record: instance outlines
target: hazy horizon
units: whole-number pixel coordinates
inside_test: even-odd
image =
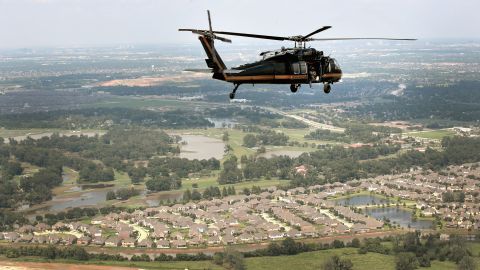
[[[105,0],[101,1],[59,0],[0,0],[0,48],[65,47],[89,46],[96,47],[109,46],[121,44],[154,45],[165,44],[194,44],[198,41],[190,33],[178,32],[177,28],[207,28],[206,10],[211,9],[213,28],[219,30],[290,36],[308,33],[324,25],[332,25],[332,28],[317,37],[384,37],[417,38],[422,40],[442,39],[473,40],[480,35],[480,20],[476,13],[480,6],[478,1],[468,0],[459,2],[447,0],[437,1],[433,0],[392,2],[377,0],[338,1],[333,5],[326,1],[296,1],[294,5],[288,1],[226,1],[218,2],[205,0],[195,1],[188,0],[170,1],[137,0],[127,1]],[[256,40],[234,37],[233,41],[237,44],[256,44]]]

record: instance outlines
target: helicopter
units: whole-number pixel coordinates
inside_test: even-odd
[[[337,61],[333,58],[329,56],[325,56],[323,52],[306,46],[307,42],[316,41],[349,40],[385,40],[412,41],[417,39],[385,38],[311,38],[315,35],[331,28],[331,26],[324,26],[306,35],[286,36],[277,36],[221,31],[213,31],[212,26],[211,19],[209,10],[207,10],[209,30],[189,29],[177,29],[180,31],[188,31],[193,33],[199,35],[199,39],[207,55],[206,63],[209,69],[186,69],[185,71],[213,73],[212,78],[215,79],[233,83],[234,87],[229,97],[234,100],[236,91],[241,84],[290,84],[290,89],[292,93],[296,93],[302,84],[308,84],[323,83],[323,89],[326,94],[330,93],[331,89],[331,85],[340,81],[342,77],[342,71]],[[260,52],[262,59],[256,62],[244,64],[239,66],[228,69],[215,48],[214,44],[214,40],[219,40],[223,42],[231,43],[231,40],[218,35],[218,34],[270,40],[285,41],[294,41],[294,47],[290,48],[283,47],[279,50]]]

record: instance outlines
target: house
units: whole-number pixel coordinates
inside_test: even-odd
[[[24,243],[30,243],[32,241],[33,237],[33,235],[31,234],[26,234],[22,235],[19,239],[18,237],[15,242]]]
[[[224,245],[228,245],[235,244],[235,238],[232,236],[230,235],[226,235],[222,237],[222,242]]]
[[[10,242],[15,242],[19,237],[20,239],[20,235],[18,233],[14,232],[6,232],[8,233],[4,233],[4,239]]]
[[[105,238],[100,236],[96,236],[98,237],[94,237],[92,241],[92,244],[98,246],[103,246],[105,243]]]
[[[253,240],[253,236],[249,234],[244,233],[242,234],[237,238],[241,241],[245,243],[252,242]]]
[[[41,232],[46,231],[51,229],[51,226],[47,224],[43,223],[38,223],[35,227],[35,231],[37,232]]]
[[[280,232],[277,232],[273,231],[268,233],[268,237],[271,239],[279,239],[284,237],[284,233]]]
[[[302,233],[299,231],[295,229],[292,229],[287,232],[287,236],[291,238],[298,238],[302,236]]]
[[[106,241],[105,239],[105,246],[116,247],[120,246],[121,242],[121,239],[119,237],[115,236],[113,236],[109,237]]]
[[[61,238],[63,239],[61,240],[62,244],[67,245],[72,245],[76,243],[77,239],[77,237],[73,235],[67,235]]]
[[[440,240],[443,241],[448,241],[450,239],[450,235],[446,234],[440,234]]]
[[[164,240],[159,240],[156,242],[157,248],[161,248],[163,249],[170,248],[170,244],[168,240],[162,239]]]
[[[207,241],[208,244],[211,245],[215,245],[220,244],[220,238],[217,236],[211,236],[213,237],[209,237]]]
[[[45,244],[47,241],[47,237],[43,235],[35,235],[32,240],[32,243],[41,244]]]
[[[24,225],[17,230],[17,231],[22,234],[33,233],[35,231],[35,227],[31,225]]]
[[[102,216],[98,216],[100,217],[96,217],[91,220],[91,224],[95,225],[99,225],[103,223],[104,219],[104,217]]]
[[[126,238],[122,240],[122,247],[135,247],[136,243],[136,240],[132,238],[128,237],[130,238]]]
[[[185,240],[174,240],[172,243],[173,247],[178,248],[187,248],[187,244]]]
[[[91,237],[87,236],[83,236],[81,237],[77,240],[77,244],[79,245],[83,245],[85,246],[90,244],[92,240]]]
[[[48,243],[51,244],[58,244],[60,241],[61,240],[59,236],[57,235],[49,235],[48,238]]]
[[[52,227],[53,230],[60,231],[65,231],[69,229],[69,226],[66,224],[62,222],[59,222],[55,223]]]
[[[90,235],[90,236],[94,237],[98,237],[102,236],[102,230],[99,228],[95,227],[91,226],[93,227],[90,227],[88,231]]]
[[[152,241],[148,239],[145,239],[137,243],[137,247],[147,248],[151,248],[153,244],[153,242]]]

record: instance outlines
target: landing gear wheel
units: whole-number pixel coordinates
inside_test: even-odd
[[[230,99],[234,99],[235,98],[235,94],[237,90],[240,85],[241,84],[234,84],[234,88],[233,90],[229,95]]]
[[[292,93],[296,93],[298,91],[299,85],[297,84],[291,84],[290,87],[290,89]]]
[[[324,93],[328,94],[329,92],[330,94],[331,89],[331,85],[327,83],[328,84],[324,84]]]

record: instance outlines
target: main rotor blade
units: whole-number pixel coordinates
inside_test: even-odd
[[[265,35],[253,34],[243,33],[233,32],[217,31],[213,31],[213,33],[220,34],[238,36],[240,36],[252,38],[266,39],[282,41],[284,40],[288,40],[290,39],[289,37],[273,36]]]
[[[209,27],[210,32],[212,33],[212,26],[210,12],[211,11],[207,10],[208,17]]]
[[[305,39],[320,32],[324,31],[331,28],[333,26],[324,26],[320,28],[307,35],[303,37]]]
[[[310,41],[326,41],[345,40],[389,40],[406,41],[414,41],[418,39],[404,38],[381,38],[374,37],[376,38],[311,38],[307,40]]]

